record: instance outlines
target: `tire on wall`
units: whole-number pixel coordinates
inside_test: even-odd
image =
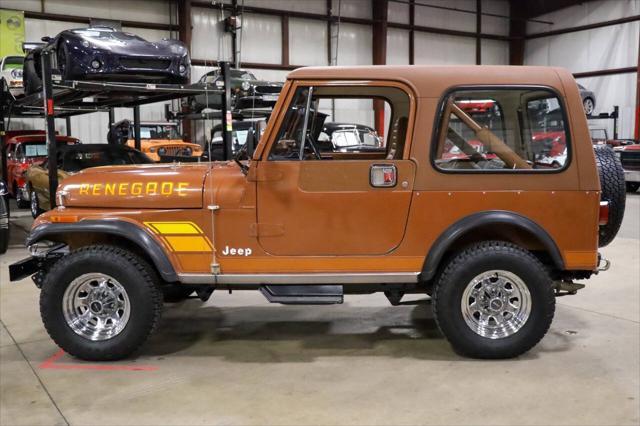
[[[612,148],[607,145],[594,146],[596,160],[601,186],[601,201],[609,201],[609,211],[608,224],[599,226],[599,247],[603,247],[612,242],[618,232],[622,222],[624,215],[626,199],[626,189],[623,168],[618,158]]]

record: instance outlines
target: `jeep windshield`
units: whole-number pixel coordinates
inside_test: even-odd
[[[140,127],[140,131],[141,139],[153,139],[176,140],[180,140],[181,138],[177,130],[177,126],[167,125],[162,125],[160,124],[156,125],[142,124]]]

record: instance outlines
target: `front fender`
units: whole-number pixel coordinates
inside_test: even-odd
[[[162,247],[146,230],[132,223],[120,220],[86,220],[74,223],[43,223],[33,228],[26,241],[28,246],[44,240],[60,241],[62,236],[72,234],[85,234],[89,233],[110,235],[125,239],[139,247],[151,260],[161,277],[168,282],[178,281],[178,277],[173,266],[169,260]]]

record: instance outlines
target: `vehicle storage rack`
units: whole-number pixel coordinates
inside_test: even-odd
[[[51,63],[51,52],[44,48],[42,52],[42,92],[33,94],[16,99],[9,91],[5,81],[1,79],[0,92],[0,150],[2,162],[2,180],[7,180],[7,165],[5,151],[5,120],[11,117],[44,118],[45,124],[48,156],[49,180],[49,194],[55,194],[58,184],[57,174],[58,164],[55,125],[55,119],[96,112],[108,112],[117,107],[128,107],[134,110],[135,149],[140,149],[140,118],[139,109],[141,105],[182,98],[208,92],[222,95],[222,107],[218,109],[226,125],[222,127],[225,153],[232,152],[231,126],[232,118],[230,101],[229,62],[218,62],[223,79],[222,87],[215,89],[209,89],[196,84],[190,85],[109,82],[105,81],[54,81]],[[55,207],[57,200],[55,196],[50,196],[51,209]]]

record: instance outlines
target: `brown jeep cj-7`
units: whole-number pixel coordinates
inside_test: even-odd
[[[240,151],[235,162],[104,167],[89,169],[65,180],[56,193],[59,207],[37,218],[27,242],[33,256],[10,267],[12,281],[31,275],[41,290],[41,315],[49,335],[68,353],[87,360],[115,360],[129,355],[145,341],[158,323],[164,302],[176,302],[194,294],[206,301],[214,290],[260,290],[269,301],[287,304],[342,304],[344,294],[383,292],[394,305],[407,293],[429,294],[439,328],[457,351],[470,357],[511,358],[531,349],[548,331],[554,314],[555,296],[574,293],[584,286],[575,282],[607,268],[609,262],[599,257],[598,248],[614,238],[624,211],[624,180],[619,162],[609,148],[596,150],[594,154],[578,88],[571,74],[564,69],[536,67],[485,67],[369,66],[298,69],[289,75],[267,127],[254,152]],[[342,133],[329,136],[323,130],[339,127]]]

